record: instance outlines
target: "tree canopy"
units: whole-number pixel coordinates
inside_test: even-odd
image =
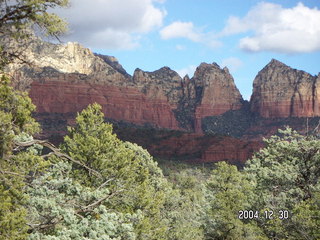
[[[320,173],[320,142],[318,138],[314,136],[304,136],[289,128],[283,130],[279,130],[279,134],[271,137],[265,140],[266,147],[255,154],[253,158],[248,161],[245,168],[245,172],[255,185],[254,193],[256,197],[253,207],[262,211],[269,210],[274,213],[274,219],[269,221],[267,220],[260,221],[259,224],[268,236],[283,239],[316,239],[320,236],[318,231],[314,232],[314,226],[319,223],[319,211],[320,197],[319,199],[320,185],[319,181]],[[288,212],[288,218],[282,215]],[[306,212],[303,215],[303,208]],[[286,218],[279,220],[282,217]]]
[[[77,115],[75,125],[68,128],[68,133],[59,149],[47,141],[34,139],[32,135],[39,131],[39,125],[31,116],[34,107],[27,95],[12,88],[8,79],[3,75],[0,85],[0,124],[1,128],[0,185],[0,239],[62,239],[100,239],[102,235],[104,239],[166,239],[170,240],[183,239],[319,239],[320,186],[319,181],[320,142],[316,137],[301,135],[290,129],[280,130],[279,134],[265,140],[266,146],[248,160],[243,170],[223,162],[216,163],[208,179],[199,176],[198,170],[183,170],[171,173],[166,179],[157,164],[148,152],[136,144],[121,141],[113,132],[112,125],[104,121],[104,116],[98,104],[92,104]],[[253,212],[252,218],[243,217],[241,211]],[[265,217],[265,212],[274,214],[272,218]]]

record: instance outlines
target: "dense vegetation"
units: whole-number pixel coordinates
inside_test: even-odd
[[[113,132],[112,125],[104,122],[104,116],[98,104],[92,104],[77,115],[76,124],[68,128],[68,134],[61,145],[57,147],[46,141],[33,139],[41,129],[31,115],[35,108],[27,94],[13,89],[9,79],[3,72],[3,67],[16,58],[16,53],[3,44],[0,48],[0,197],[0,240],[52,240],[59,239],[150,240],[270,239],[320,239],[320,140],[312,136],[303,136],[288,128],[279,132],[279,136],[274,136],[266,140],[266,147],[252,157],[241,170],[224,162],[216,163],[213,170],[185,167],[160,169],[157,163],[148,152],[135,144],[119,140]],[[0,31],[7,39],[17,41],[28,38],[30,27],[35,24],[41,27],[50,35],[61,33],[65,25],[57,16],[46,13],[48,7],[67,5],[67,0],[17,0],[0,13]],[[1,7],[8,1],[0,1]]]
[[[34,107],[27,95],[12,88],[7,77],[2,76],[0,87],[0,200],[0,239],[244,239],[320,239],[320,186],[319,182],[320,170],[320,140],[311,136],[302,136],[290,129],[280,131],[281,136],[274,136],[266,141],[266,147],[256,154],[247,163],[244,169],[240,171],[235,167],[224,162],[217,163],[211,172],[195,168],[165,169],[166,177],[148,152],[135,144],[119,140],[112,130],[112,125],[104,122],[104,116],[99,105],[90,105],[77,116],[75,126],[69,127],[69,133],[59,148],[48,142],[33,139],[32,135],[39,130],[39,126],[31,116]]]

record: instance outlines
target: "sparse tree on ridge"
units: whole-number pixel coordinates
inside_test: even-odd
[[[25,57],[23,54],[28,45],[30,38],[36,30],[38,34],[42,34],[48,36],[58,36],[67,31],[67,23],[54,13],[49,13],[47,10],[58,7],[64,7],[68,6],[69,0],[0,0],[0,70],[2,71],[5,66],[14,61],[22,62],[26,62]]]

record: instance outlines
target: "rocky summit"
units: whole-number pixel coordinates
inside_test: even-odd
[[[52,44],[35,39],[32,43],[27,55],[31,65],[13,64],[7,70],[12,77],[14,86],[22,90],[28,90],[37,110],[36,117],[43,125],[43,137],[57,139],[66,133],[66,124],[73,124],[75,115],[89,104],[96,102],[102,105],[106,120],[114,123],[115,129],[121,138],[135,142],[147,148],[154,155],[167,158],[178,158],[206,162],[222,160],[233,162],[243,162],[251,156],[253,152],[262,146],[261,141],[262,137],[272,134],[285,125],[290,125],[299,130],[304,131],[306,117],[310,126],[317,124],[320,113],[320,75],[313,76],[303,71],[295,70],[274,59],[258,73],[253,84],[253,92],[250,102],[244,101],[227,68],[220,68],[218,64],[201,63],[196,70],[193,77],[186,76],[182,78],[167,66],[150,73],[137,68],[131,77],[114,57],[96,54],[76,43]]]
[[[290,67],[274,59],[270,63],[259,72],[254,81],[253,86],[253,94],[251,98],[251,111],[259,113],[262,117],[269,118],[302,117],[314,117],[320,115],[320,75],[316,76],[313,76],[305,72],[290,68]]]

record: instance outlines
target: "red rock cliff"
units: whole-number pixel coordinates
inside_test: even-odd
[[[57,45],[36,40],[31,45],[29,59],[35,66],[32,70],[26,66],[15,66],[14,70],[20,80],[16,82],[17,86],[27,88],[29,83],[31,87],[30,95],[37,106],[38,112],[67,113],[74,113],[80,111],[90,103],[97,102],[103,106],[103,110],[107,117],[116,120],[121,120],[137,124],[143,124],[148,123],[157,127],[173,129],[183,129],[202,133],[201,119],[207,116],[213,116],[222,114],[227,111],[240,108],[242,98],[235,85],[232,77],[226,68],[222,69],[216,64],[208,64],[202,63],[197,69],[192,80],[187,77],[183,79],[174,71],[167,67],[162,68],[153,72],[147,72],[137,69],[132,77],[126,72],[114,57],[93,54],[89,49],[84,48],[78,44]]]
[[[243,99],[241,95],[234,82],[234,80],[227,68],[221,69],[216,63],[210,64],[202,63],[196,70],[193,79],[198,96],[199,102],[195,110],[195,132],[202,132],[201,123],[201,119],[208,116],[215,116],[220,115],[230,110],[236,110],[241,108]]]
[[[320,77],[313,76],[303,71],[293,69],[278,61],[273,59],[268,65],[259,72],[254,81],[253,86],[253,94],[251,98],[251,111],[259,113],[262,117],[269,118],[301,117],[309,117],[320,116],[320,105],[319,107],[320,99]]]
[[[37,107],[37,112],[43,116],[50,115],[47,119],[40,119],[51,123],[58,119],[60,123],[60,128],[50,127],[50,134],[62,134],[61,125],[72,122],[72,116],[83,109],[89,104],[96,102],[102,105],[106,117],[118,121],[123,121],[140,125],[148,124],[158,128],[185,130],[194,133],[183,133],[182,137],[167,136],[157,143],[150,141],[144,145],[152,152],[159,156],[169,156],[178,155],[184,158],[195,156],[200,161],[206,162],[211,161],[228,160],[232,162],[242,162],[252,155],[253,150],[257,150],[261,146],[259,142],[263,136],[267,135],[269,131],[261,131],[267,122],[259,122],[253,113],[259,113],[263,118],[300,117],[320,116],[320,75],[316,77],[302,71],[295,70],[273,59],[264,69],[262,69],[254,80],[254,88],[250,104],[245,104],[227,68],[221,69],[216,63],[210,64],[202,63],[197,69],[192,79],[186,76],[182,79],[176,72],[167,67],[162,68],[153,72],[147,72],[137,69],[132,77],[127,73],[113,56],[96,56],[89,50],[84,48],[78,44],[57,45],[35,41],[29,56],[35,67],[31,69],[26,66],[11,66],[9,70],[15,73],[16,78],[15,85],[22,89],[29,89],[31,98]],[[205,136],[202,132],[206,128],[208,133],[219,133],[219,135],[231,135],[229,137]],[[242,130],[235,135],[243,139],[234,139],[230,133],[234,127]],[[269,130],[274,125],[271,121]],[[63,122],[61,118],[67,118]],[[258,139],[254,137],[259,135]]]
[[[85,108],[88,104],[96,102],[102,105],[103,111],[106,117],[116,120],[120,120],[142,125],[146,123],[150,124],[156,127],[175,129],[179,129],[178,124],[173,113],[175,106],[169,103],[166,96],[158,89],[149,88],[147,92],[143,93],[136,88],[131,86],[117,86],[106,84],[103,85],[85,82],[82,78],[87,76],[76,74],[63,74],[56,72],[55,74],[51,73],[49,77],[45,77],[45,69],[42,73],[37,73],[37,77],[33,77],[34,80],[31,85],[30,96],[37,107],[37,113],[75,113],[80,111]]]

